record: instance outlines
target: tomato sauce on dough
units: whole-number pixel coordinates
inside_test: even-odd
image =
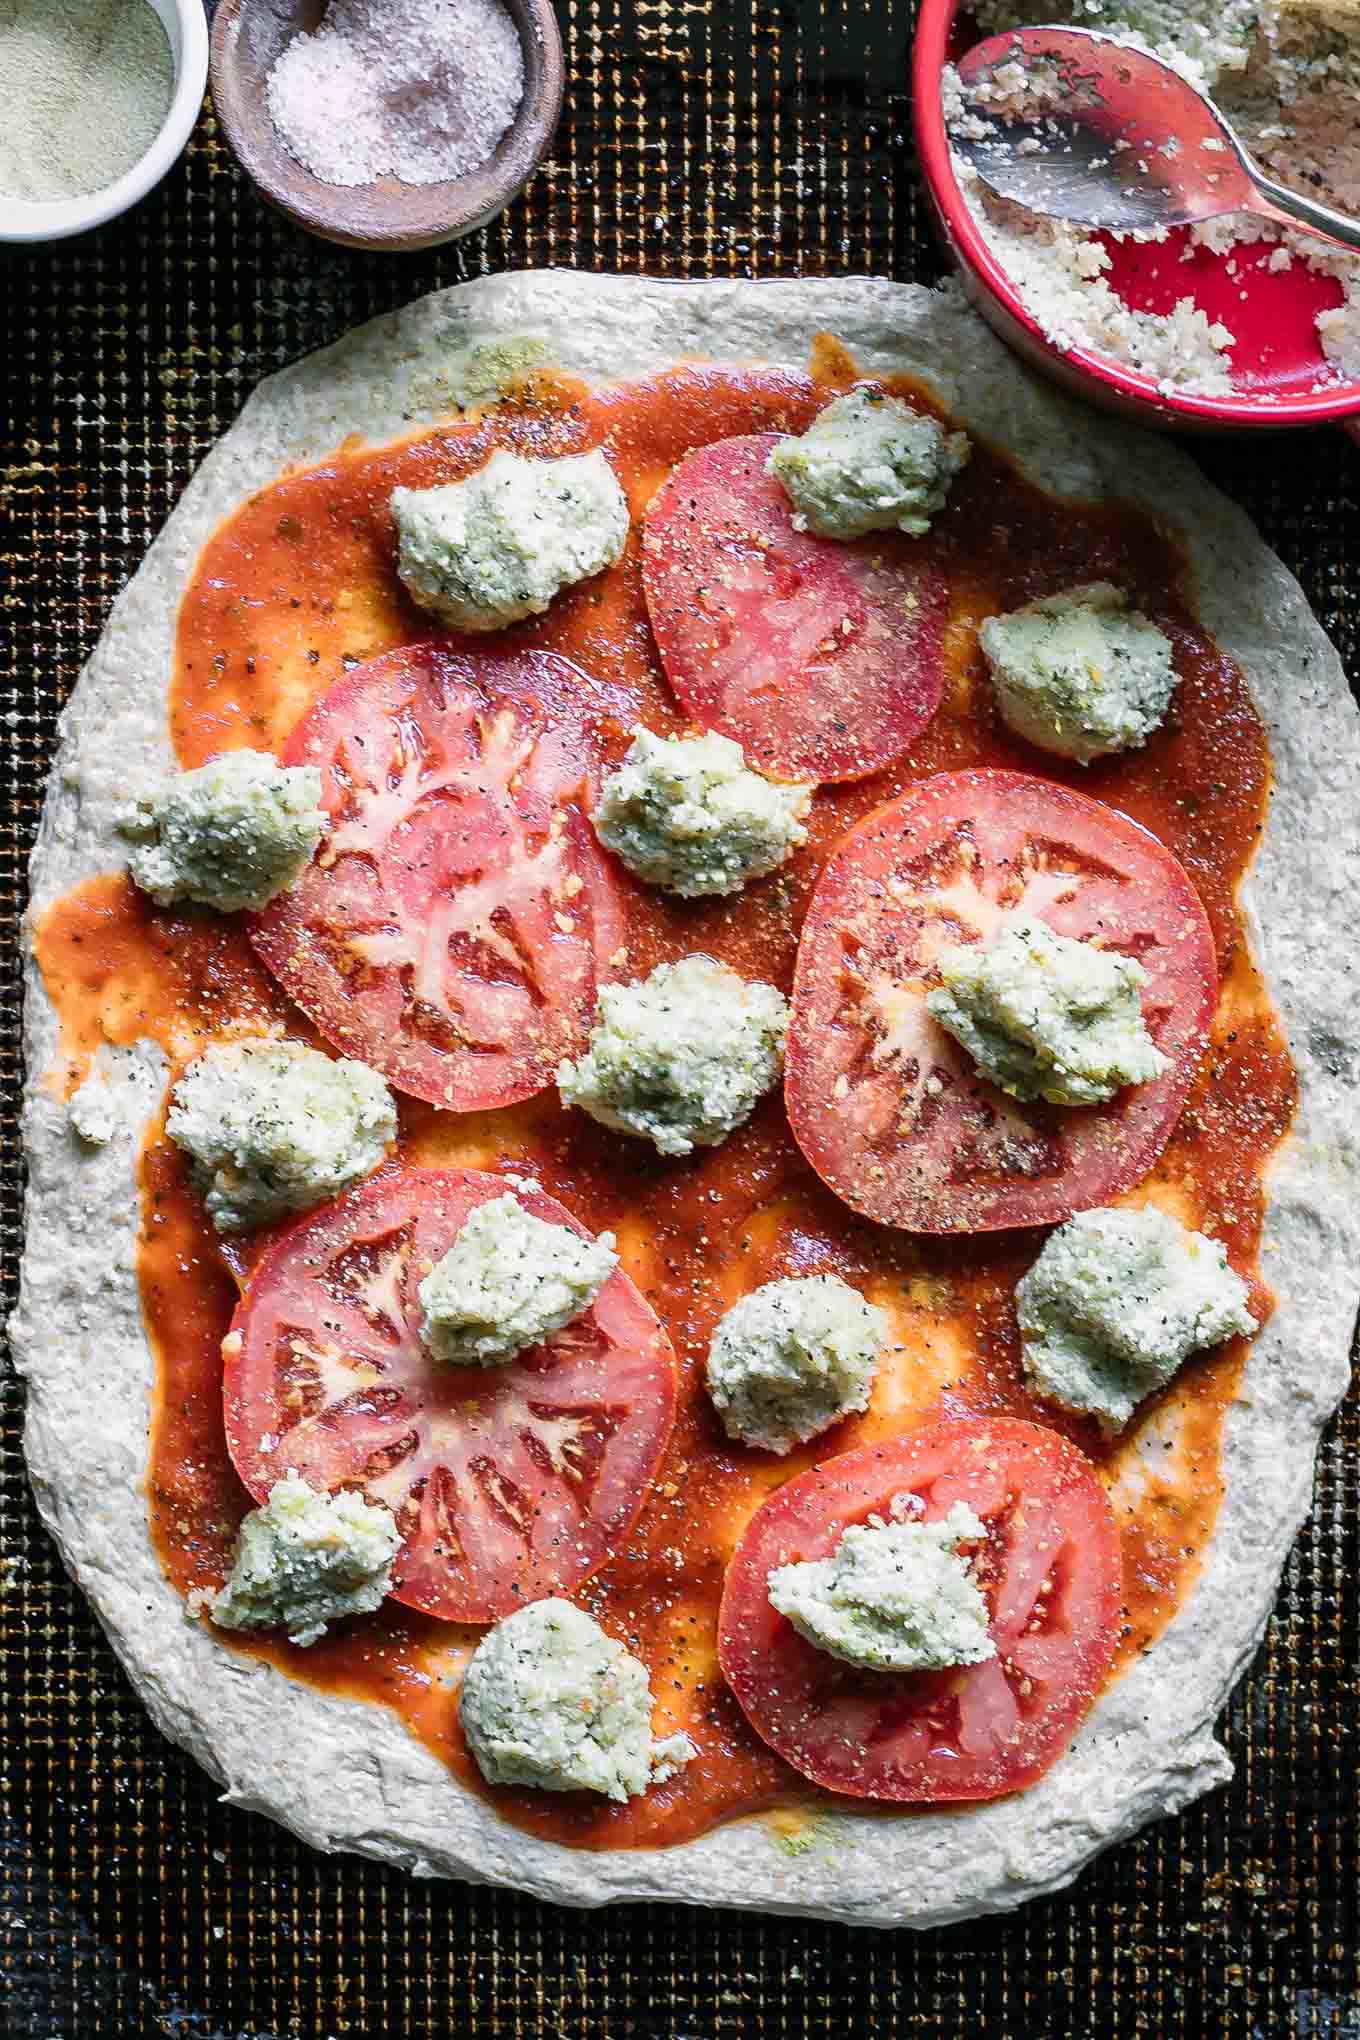
[[[553,1092],[495,1112],[454,1115],[403,1099],[400,1159],[429,1167],[527,1168],[587,1225],[617,1233],[623,1265],[670,1330],[681,1368],[680,1417],[649,1502],[621,1549],[572,1596],[648,1663],[659,1735],[687,1730],[701,1755],[670,1782],[619,1808],[594,1797],[487,1788],[458,1731],[457,1684],[479,1634],[393,1605],[304,1651],[270,1639],[221,1639],[320,1688],[384,1704],[508,1820],[548,1838],[589,1847],[654,1846],[690,1838],[735,1815],[766,1808],[774,1836],[796,1852],[816,1844],[818,1796],[754,1735],[719,1675],[715,1631],[724,1570],[746,1522],[771,1490],[818,1460],[941,1415],[1005,1413],[1050,1426],[1081,1444],[1111,1491],[1122,1542],[1125,1584],[1120,1665],[1151,1644],[1192,1584],[1221,1499],[1220,1439],[1245,1352],[1240,1340],[1192,1361],[1119,1444],[1026,1393],[1010,1297],[1044,1236],[1026,1231],[944,1240],[893,1232],[858,1218],[819,1182],[795,1145],[777,1095],[722,1147],[676,1163],[560,1107]],[[1039,772],[1104,801],[1149,827],[1183,862],[1207,908],[1223,982],[1212,1040],[1170,1143],[1140,1190],[1188,1224],[1217,1234],[1251,1280],[1258,1319],[1272,1302],[1259,1265],[1264,1171],[1292,1115],[1296,1081],[1280,1028],[1248,951],[1235,893],[1262,829],[1270,775],[1265,734],[1238,668],[1197,628],[1188,564],[1150,519],[1124,507],[1059,502],[980,443],[932,537],[950,586],[944,705],[903,760],[869,780],[818,792],[806,846],[783,872],[733,900],[681,903],[650,894],[629,957],[634,970],[698,949],[789,990],[801,916],[822,863],[849,825],[931,774],[981,765]],[[691,366],[598,392],[538,374],[497,410],[379,448],[349,444],[322,465],[287,475],[239,508],[205,546],[182,604],[170,709],[175,749],[185,767],[231,747],[279,749],[300,717],[349,668],[430,631],[397,584],[387,500],[394,485],[431,486],[471,472],[499,445],[542,457],[606,446],[631,501],[635,531],[620,566],[559,598],[547,617],[497,636],[496,646],[556,650],[614,691],[619,749],[634,719],[665,732],[685,727],[663,680],[644,609],[637,521],[677,458],[714,438],[804,428],[829,394],[857,375],[843,347],[827,341],[807,374]],[[152,1532],[169,1578],[183,1591],[220,1584],[248,1497],[232,1467],[223,1436],[220,1347],[238,1291],[174,1148],[153,1134],[142,1157],[141,1292],[158,1373],[147,1484]],[[177,1068],[226,1025],[311,1031],[258,967],[243,931],[208,914],[159,912],[116,876],[92,880],[53,906],[36,932],[37,955],[64,1030],[56,1085],[73,1089],[101,1040],[158,1039]],[[1117,581],[1173,641],[1181,679],[1169,719],[1145,749],[1083,769],[1026,751],[996,717],[975,637],[980,619],[1045,593],[1096,579]],[[771,1278],[840,1272],[889,1313],[892,1331],[869,1410],[781,1460],[728,1442],[703,1393],[703,1361],[715,1322],[738,1297]],[[887,386],[930,407],[927,393],[895,382]]]

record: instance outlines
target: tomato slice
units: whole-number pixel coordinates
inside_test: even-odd
[[[724,1675],[753,1728],[786,1762],[824,1788],[858,1797],[917,1803],[990,1799],[1032,1785],[1063,1752],[1110,1670],[1119,1631],[1122,1566],[1110,1500],[1080,1451],[1051,1431],[1012,1418],[949,1420],[827,1460],[778,1489],[750,1521],[728,1570],[720,1613],[719,1656]],[[996,1657],[977,1666],[912,1674],[863,1672],[817,1649],[769,1604],[766,1581],[783,1564],[825,1557],[849,1527],[886,1512],[896,1496],[920,1496],[932,1521],[963,1500],[981,1517],[989,1535],[973,1566],[989,1606]]]
[[[788,499],[764,467],[778,433],[722,440],[691,453],[675,468],[648,508],[644,531],[644,589],[649,616],[670,685],[693,720],[739,741],[751,762],[779,776],[818,782],[857,779],[876,772],[903,752],[935,714],[943,691],[942,640],[946,606],[946,581],[927,544],[888,533],[846,544],[795,531]]]
[[[979,769],[935,777],[868,817],[842,840],[821,874],[800,937],[786,1069],[786,1100],[795,1137],[817,1172],[855,1211],[896,1227],[938,1234],[1048,1224],[1104,1202],[1145,1176],[1169,1138],[1205,1046],[1217,996],[1216,961],[1209,921],[1188,877],[1173,855],[1142,827],[1100,803],[1057,785],[1012,772]],[[989,938],[1016,912],[1040,919],[1064,936],[1096,940],[1142,963],[1144,1022],[1170,1066],[1156,1081],[1126,1088],[1103,1107],[1069,1108],[1018,1102],[982,1078],[969,1056],[925,1011],[942,948]]]
[[[667,1334],[632,1282],[617,1269],[584,1316],[504,1366],[455,1368],[434,1364],[420,1340],[419,1284],[478,1204],[507,1192],[507,1179],[479,1171],[388,1170],[294,1226],[256,1265],[225,1343],[224,1408],[227,1442],[236,1471],[258,1501],[290,1467],[322,1490],[355,1489],[393,1509],[404,1539],[394,1572],[396,1599],[448,1620],[494,1621],[527,1601],[571,1589],[603,1562],[637,1515],[672,1428],[676,1395],[674,1354]],[[523,1207],[543,1220],[586,1231],[554,1198],[517,1187]]]
[[[319,765],[331,831],[303,878],[252,923],[252,941],[274,976],[332,1044],[380,1069],[397,1088],[459,1112],[494,1107],[528,1097],[549,1084],[558,1061],[584,1047],[600,973],[625,940],[618,883],[586,820],[586,790],[595,747],[589,716],[595,684],[564,659],[546,653],[488,653],[433,641],[393,652],[359,667],[329,691],[293,732],[281,762]]]

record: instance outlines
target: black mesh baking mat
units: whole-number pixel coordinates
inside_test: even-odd
[[[1100,1860],[1071,1892],[1008,1917],[923,1936],[656,1906],[577,1914],[488,1889],[413,1883],[360,1862],[314,1856],[269,1822],[219,1807],[210,1780],[152,1730],[38,1524],[21,1471],[22,1392],[5,1378],[0,1479],[0,1766],[0,2032],[9,2040],[173,2035],[185,2040],[401,2040],[414,2035],[800,2040],[853,2036],[1253,2036],[1360,2040],[1356,1717],[1360,1686],[1360,1403],[1353,1397],[1322,1451],[1314,1512],[1290,1559],[1271,1632],[1222,1725],[1237,1768],[1231,1787]],[[20,1238],[16,925],[56,715],[110,608],[193,468],[263,374],[428,288],[487,272],[545,264],[662,275],[861,274],[932,280],[941,268],[915,175],[906,76],[913,11],[900,0],[561,0],[571,85],[553,155],[511,212],[473,240],[417,259],[368,258],[326,248],[271,216],[244,183],[206,115],[187,161],[131,218],[90,238],[6,256],[0,670],[4,757],[0,898],[10,950],[3,1018],[5,1277],[12,1288]],[[1200,444],[1197,455],[1295,570],[1354,673],[1360,670],[1360,448],[1329,432]]]

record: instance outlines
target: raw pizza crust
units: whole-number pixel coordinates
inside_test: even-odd
[[[1276,776],[1273,817],[1246,890],[1256,949],[1288,1025],[1303,1084],[1299,1122],[1272,1175],[1264,1267],[1280,1306],[1252,1353],[1225,1438],[1226,1499],[1197,1589],[1155,1646],[1099,1701],[1065,1758],[1025,1795],[969,1811],[889,1817],[844,1812],[817,1821],[805,1852],[792,1859],[758,1815],[668,1850],[577,1852],[505,1825],[380,1706],[328,1697],[219,1646],[165,1581],[149,1541],[143,1485],[152,1366],[140,1320],[135,1265],[134,1145],[147,1116],[155,1051],[107,1054],[103,1070],[120,1128],[105,1148],[83,1143],[42,1080],[58,1053],[55,1017],[31,964],[26,1008],[28,1232],[13,1350],[30,1386],[25,1448],[41,1513],[157,1724],[221,1781],[230,1802],[267,1813],[321,1850],[351,1850],[422,1873],[505,1883],[566,1904],[651,1897],[921,1927],[1012,1906],[1068,1883],[1095,1853],[1227,1779],[1231,1768],[1211,1725],[1261,1637],[1290,1542],[1309,1507],[1315,1441],[1345,1388],[1360,1265],[1353,935],[1360,866],[1353,791],[1360,782],[1360,726],[1339,662],[1291,576],[1237,511],[1170,444],[1086,412],[1021,368],[957,295],[871,280],[669,284],[551,272],[464,284],[377,321],[265,383],[201,468],[117,606],[69,704],[31,870],[34,914],[79,880],[122,863],[112,826],[135,758],[150,776],[171,766],[164,701],[178,602],[200,547],[223,516],[288,466],[321,458],[352,432],[378,443],[448,411],[449,358],[467,344],[538,334],[561,365],[602,381],[695,357],[805,364],[814,334],[831,330],[867,371],[905,370],[923,376],[967,426],[1012,452],[1036,481],[1074,498],[1127,497],[1177,527],[1197,568],[1204,625],[1242,663],[1270,729]]]

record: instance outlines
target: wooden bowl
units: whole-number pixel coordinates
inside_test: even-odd
[[[237,158],[267,200],[297,224],[330,241],[366,250],[400,252],[424,249],[469,234],[499,213],[527,182],[551,143],[560,111],[564,72],[561,40],[551,0],[504,0],[520,32],[525,64],[525,92],[514,121],[489,160],[460,178],[426,185],[405,184],[390,176],[358,187],[341,187],[316,179],[289,152],[268,116],[265,81],[280,52],[297,32],[315,30],[324,12],[324,0],[220,0],[211,31],[210,86],[219,122]]]

